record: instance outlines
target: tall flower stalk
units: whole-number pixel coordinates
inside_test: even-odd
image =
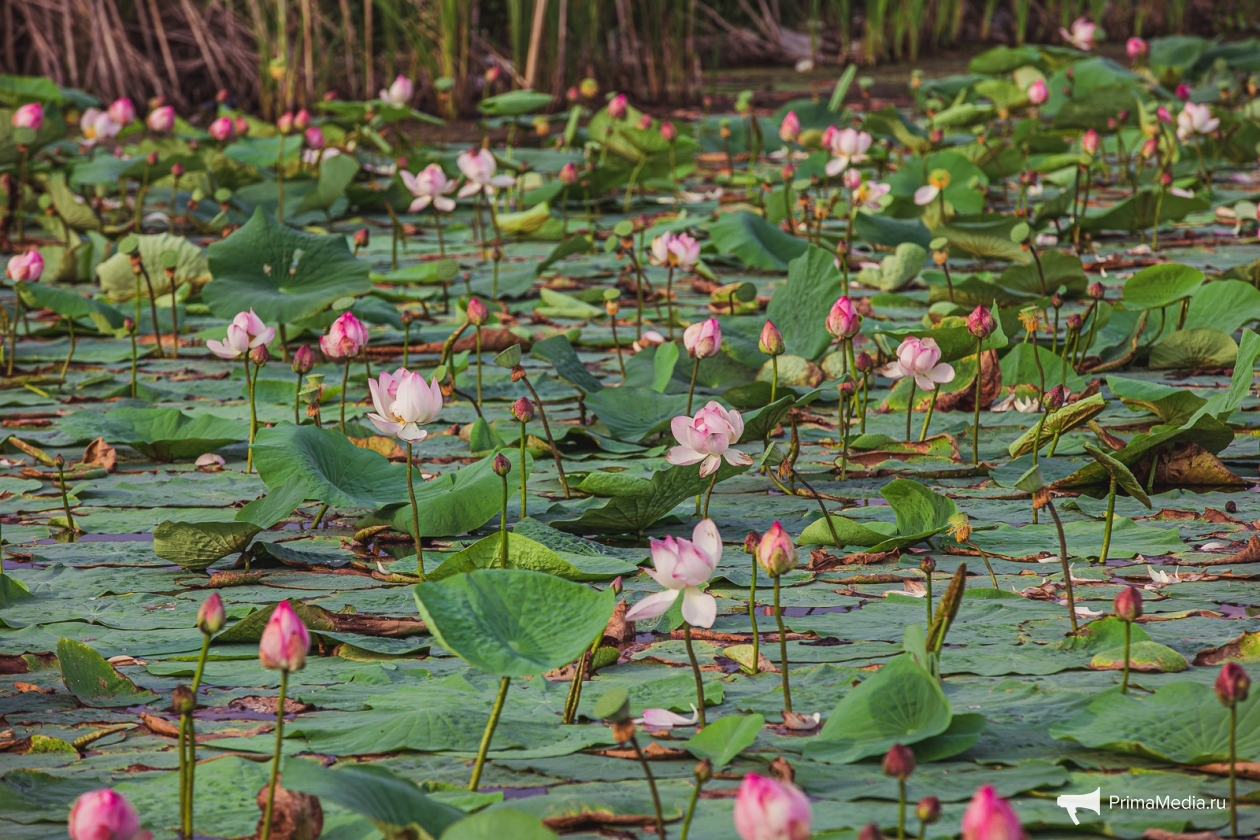
[[[1131,629],[1132,625],[1142,614],[1143,608],[1141,591],[1134,586],[1125,586],[1116,596],[1113,603],[1113,607],[1116,615],[1124,624],[1124,657],[1121,693],[1127,694],[1129,681],[1130,669]]]
[[[1213,686],[1219,702],[1229,709],[1229,784],[1230,806],[1230,837],[1239,837],[1237,814],[1238,798],[1236,788],[1237,754],[1236,745],[1237,723],[1237,705],[1248,699],[1251,680],[1240,664],[1230,661],[1223,666]]]
[[[991,312],[982,305],[978,305],[968,318],[967,325],[969,331],[976,339],[976,372],[972,437],[973,449],[973,465],[979,465],[978,443],[983,387],[983,342],[996,330],[996,322]]]
[[[781,576],[797,567],[797,553],[792,539],[777,520],[760,540],[757,547],[757,560],[762,569],[773,579],[773,609],[779,637],[780,663],[785,717],[793,713],[790,686],[786,631],[780,599]]]
[[[185,693],[177,691],[175,704],[180,715],[179,742],[181,774],[180,797],[180,809],[183,838],[194,838],[194,811],[196,748],[196,739],[193,715],[197,706],[196,702],[212,637],[222,629],[226,616],[221,598],[217,592],[211,594],[200,606],[195,624],[204,636],[192,685]]]
[[[250,355],[255,348],[268,346],[275,337],[275,329],[265,325],[252,309],[247,312],[238,313],[228,327],[226,337],[222,342],[212,338],[206,342],[207,348],[218,357],[229,360],[240,359],[243,363],[250,413],[247,460],[247,472],[252,472],[252,449],[257,431],[257,418],[254,385],[256,375],[250,375]]]
[[[717,356],[721,349],[722,334],[719,322],[716,318],[709,318],[704,321],[693,324],[684,331],[683,340],[685,350],[693,360],[693,368],[690,379],[688,394],[687,413],[691,413],[700,363],[702,359]]]
[[[263,631],[259,647],[259,658],[263,668],[280,671],[280,685],[277,700],[276,725],[276,737],[260,840],[269,840],[271,832],[275,793],[278,782],[282,750],[285,715],[285,703],[289,675],[304,668],[306,655],[310,644],[309,631],[286,599],[277,605]]]

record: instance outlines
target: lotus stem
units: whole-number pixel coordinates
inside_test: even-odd
[[[571,494],[563,467],[561,457],[554,439],[552,435],[543,404],[532,384],[526,376],[522,375],[521,379],[528,389],[538,410],[539,417],[542,422],[544,430],[558,473],[566,501],[571,498]]]
[[[1237,811],[1236,772],[1236,702],[1229,706],[1229,781],[1231,837],[1238,837]]]
[[[926,628],[930,631],[933,617],[932,594],[932,571],[925,569],[925,587],[926,595],[925,599],[926,609]]]
[[[74,521],[68,497],[64,466],[64,459],[59,455],[57,460],[58,474],[58,481],[63,505],[63,509],[67,524],[68,529],[71,533],[78,531],[77,527]]]
[[[704,783],[698,775],[691,793],[688,806],[681,829],[680,840],[687,840],[695,809]]]
[[[1132,622],[1124,621],[1124,655],[1123,672],[1121,690],[1121,694],[1127,694],[1129,681],[1130,669],[1131,626]]]
[[[752,633],[752,671],[754,675],[759,673],[760,651],[760,640],[756,615],[756,590],[759,565],[757,561],[755,553],[750,552],[751,564],[751,580],[749,588],[748,611]]]
[[[912,415],[917,387],[915,380],[911,377],[910,393],[906,411],[906,434],[905,438],[907,442],[912,441]]]
[[[406,466],[408,491],[412,512],[412,520],[418,575],[422,576],[425,574],[417,499],[414,488],[413,465],[413,444],[409,440],[406,445],[406,451],[407,461]]]
[[[1038,460],[1044,426],[1049,413],[1049,406],[1043,406],[1041,415],[1035,428],[1034,440],[1034,444],[1032,452],[1032,464],[1037,466]],[[1044,393],[1042,397],[1044,400]]]
[[[898,793],[899,797],[898,820],[897,835],[899,840],[905,840],[905,823],[906,801],[906,786],[905,777],[898,778]]]
[[[252,448],[255,440],[257,427],[257,418],[255,396],[256,373],[251,377],[248,352],[242,358],[250,411],[250,417],[248,435],[247,462],[247,474],[252,472]]]
[[[702,730],[706,725],[705,694],[701,671],[693,647],[690,623],[684,623],[683,628],[685,646],[692,669],[696,687],[697,697],[698,730]]]
[[[300,414],[300,396],[302,388],[303,376],[299,373],[296,378],[293,410],[294,408],[294,425],[301,425]]]
[[[479,325],[475,327],[475,347],[477,367],[476,380],[476,400],[478,411],[482,406],[482,376],[483,372],[482,363],[482,329]]]
[[[1060,549],[1062,569],[1066,588],[1066,594],[1072,633],[1075,634],[1078,630],[1078,625],[1074,601],[1074,594],[1068,557],[1066,539],[1062,523],[1052,499],[1048,497],[1046,503],[1056,527]]]
[[[521,423],[519,448],[520,458],[521,488],[521,508],[520,519],[525,519],[527,515],[527,474],[525,468],[525,462],[527,435],[525,423]]]
[[[1108,503],[1104,526],[1103,540],[1099,560],[1099,565],[1106,565],[1112,536],[1113,520],[1117,490],[1117,481],[1113,476],[1109,482]]]
[[[674,338],[674,309],[672,287],[675,268],[671,265],[668,270],[666,292],[666,298],[668,325],[668,339],[672,341]]]
[[[973,465],[979,466],[978,441],[978,436],[980,425],[980,417],[982,397],[982,373],[983,339],[977,339],[976,364],[977,364],[973,429]]]
[[[137,253],[136,264],[139,268],[147,288],[149,295],[151,317],[153,324],[153,331],[156,343],[157,356],[161,357],[165,356],[162,344],[162,336],[158,319],[156,299],[152,282],[148,272]],[[139,322],[139,301],[137,307],[137,330]],[[174,291],[172,287],[172,296]]]
[[[500,566],[504,569],[508,569],[508,532],[506,524],[508,497],[508,478],[506,474],[501,476],[502,494],[501,510],[500,533]]]
[[[498,693],[479,747],[468,789],[475,793],[478,789],[487,753],[505,701],[510,682],[510,678],[504,675],[501,679]]]
[[[276,722],[276,738],[272,766],[270,772],[267,800],[264,815],[260,840],[269,840],[271,829],[275,792],[277,785],[282,746],[284,719],[284,707],[287,690],[288,672],[282,669],[277,705]]]
[[[700,362],[699,355],[694,360],[692,373],[690,378],[690,382],[688,394],[688,400],[686,414],[691,416],[692,412],[694,390],[698,375],[698,370]]]
[[[340,431],[343,435],[346,433],[345,420],[346,396],[348,384],[350,361],[348,357],[344,363],[340,397],[339,414],[339,427]]]
[[[618,340],[616,326],[616,315],[610,315],[610,324],[614,346],[618,362],[621,375],[622,384],[625,385],[626,375],[625,365],[621,346]]]
[[[781,576],[776,575],[772,577],[774,582],[773,595],[773,609],[778,631],[780,652],[781,672],[785,713],[792,713],[792,705],[789,680],[789,666],[786,633],[780,601],[780,590]]]
[[[640,748],[636,736],[631,732],[630,742],[637,758],[644,772],[652,796],[658,840],[665,840],[666,836],[662,809],[659,794],[651,768]],[[703,715],[702,709],[699,714]]]
[[[181,715],[180,735],[181,783],[181,810],[184,838],[193,838],[196,750],[194,713],[196,706],[196,699],[204,672],[211,636],[205,633],[191,690],[193,707]]]
[[[276,178],[278,202],[277,207],[277,223],[283,225],[284,223],[284,154],[286,137],[282,133],[279,138],[279,147],[276,165]]]
[[[702,518],[707,519],[709,516],[709,502],[718,478],[718,473],[715,469],[704,496],[703,505],[703,513]]]
[[[920,435],[919,442],[923,442],[926,440],[929,427],[934,411],[939,392],[939,383],[933,389],[931,398],[924,422],[922,426]]]
[[[771,355],[772,370],[771,391],[770,401],[772,404],[776,401],[778,377],[777,355]],[[769,432],[767,432],[768,437]]]

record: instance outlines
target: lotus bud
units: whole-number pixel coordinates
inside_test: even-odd
[[[146,165],[151,167],[156,165],[159,161],[159,155],[155,150],[147,154],[145,158]]]
[[[314,361],[313,350],[309,344],[303,344],[294,354],[291,365],[293,372],[300,376],[304,376],[312,370],[314,366]]]
[[[1185,83],[1183,82],[1178,84],[1175,90],[1175,97],[1182,102],[1188,102],[1191,98],[1191,88]]]
[[[935,145],[939,144],[943,141],[944,135],[943,131],[940,129],[933,129],[929,135],[929,140],[931,144]]]
[[[1148,159],[1154,157],[1158,150],[1158,140],[1154,137],[1149,137],[1141,145],[1139,153],[1143,158]]]
[[[874,368],[875,364],[874,360],[870,354],[865,350],[856,354],[854,361],[854,366],[857,371],[864,374]]]
[[[313,150],[319,150],[323,148],[325,144],[325,138],[321,129],[316,126],[312,126],[305,130],[304,137],[305,146]]]
[[[196,706],[195,697],[192,691],[188,686],[181,685],[172,690],[172,696],[171,711],[179,715],[189,714],[194,711]]]
[[[579,100],[581,96],[580,89],[576,86],[570,86],[566,92],[566,99],[568,103],[573,104]]]
[[[146,119],[146,123],[150,130],[157,133],[164,133],[172,130],[175,123],[175,112],[173,107],[159,104],[150,111]]]
[[[1130,37],[1126,42],[1126,52],[1129,58],[1136,61],[1147,53],[1148,49],[1148,45],[1146,41],[1139,37]]]
[[[577,167],[572,161],[564,165],[559,173],[559,178],[561,182],[567,186],[571,186],[577,183],[580,177],[579,171]]]
[[[123,795],[109,789],[101,789],[82,794],[77,798],[71,808],[67,826],[70,840],[138,840],[150,838],[150,833],[141,829],[139,816],[136,810]]]
[[[777,577],[797,567],[797,555],[796,548],[790,536],[777,520],[759,541],[756,554],[758,564],[772,577]]]
[[[609,117],[614,120],[621,120],[626,116],[628,105],[627,97],[623,94],[618,94],[611,99],[607,107]]]
[[[1095,154],[1098,150],[1100,143],[1100,137],[1097,131],[1091,128],[1086,131],[1082,136],[1080,142],[1082,152],[1091,155]]]
[[[1221,704],[1227,707],[1233,707],[1239,703],[1246,701],[1249,695],[1250,679],[1243,667],[1236,662],[1226,662],[1222,668],[1214,684],[1215,692]]]
[[[789,111],[782,121],[779,128],[779,135],[781,140],[786,143],[792,143],[798,140],[801,130],[801,125],[798,117],[794,111]]]
[[[930,556],[926,557],[920,561],[920,570],[924,572],[926,576],[932,574],[936,569],[936,562],[934,558]]]
[[[1134,622],[1143,614],[1142,596],[1140,590],[1132,586],[1125,586],[1114,598],[1113,605],[1116,616],[1126,622]]]
[[[1089,285],[1087,292],[1088,296],[1094,300],[1102,300],[1105,296],[1105,286],[1100,281],[1096,281]]]
[[[1157,108],[1156,114],[1158,121],[1166,124],[1170,124],[1173,122],[1169,109],[1165,106],[1162,105]]]
[[[469,302],[466,309],[466,313],[468,321],[475,326],[480,327],[487,323],[489,315],[488,307],[479,298],[473,297]]]
[[[663,121],[660,127],[660,137],[667,142],[672,143],[677,139],[677,130],[675,125],[670,121]]]
[[[293,131],[294,119],[294,115],[287,111],[279,117],[276,122],[276,126],[281,135],[288,135]]]
[[[182,177],[185,172],[183,165],[177,162],[171,165],[171,174],[176,178]]]
[[[652,122],[652,117],[645,113],[641,115],[636,127],[645,131],[651,128]]]
[[[887,776],[903,781],[913,774],[916,764],[913,750],[896,742],[885,755],[882,762],[882,772]]]
[[[269,350],[265,344],[260,344],[250,350],[250,361],[258,367],[264,367],[270,358]]]
[[[878,824],[874,823],[868,823],[861,828],[857,835],[857,840],[884,840],[882,832]]]
[[[745,776],[737,794],[734,810],[734,825],[738,836],[744,840],[806,840],[811,836],[812,810],[809,800],[802,791],[792,784],[751,773]]]
[[[623,577],[619,575],[610,583],[610,588],[614,593],[618,595],[622,593],[624,586]]]
[[[1049,94],[1047,85],[1044,80],[1038,79],[1029,86],[1027,93],[1030,102],[1034,105],[1042,105],[1048,98]]]
[[[1161,186],[1165,189],[1171,188],[1173,181],[1172,176],[1170,172],[1162,172],[1159,179]]]
[[[294,116],[292,122],[293,128],[298,131],[305,131],[311,124],[311,119],[309,111],[304,108],[298,111]]]
[[[842,399],[850,397],[856,392],[857,388],[856,383],[851,379],[845,378],[837,386],[838,391]]]
[[[500,451],[494,458],[492,462],[492,469],[496,475],[503,477],[507,476],[511,470],[511,463]]]
[[[231,97],[230,92],[225,88],[221,88],[216,91],[215,98],[216,103],[221,105],[227,103]]]
[[[1078,314],[1074,313],[1067,318],[1066,325],[1069,330],[1079,332],[1083,323],[1081,316]]]
[[[711,318],[704,321],[693,324],[685,330],[683,338],[684,346],[689,356],[696,359],[702,359],[716,356],[720,352],[722,339],[720,325],[716,318]]]
[[[514,402],[511,408],[511,413],[516,420],[521,423],[527,423],[533,419],[535,412],[535,407],[529,398],[525,397],[521,397]]]
[[[361,228],[354,233],[353,238],[353,246],[356,251],[360,249],[368,247],[370,240],[370,232],[368,228]]]
[[[784,182],[791,182],[795,177],[797,170],[791,163],[786,163],[781,170],[781,177]]]
[[[826,327],[829,333],[839,339],[850,339],[858,333],[861,327],[861,318],[851,300],[848,296],[842,296],[833,304],[826,321]]]
[[[767,319],[760,334],[759,347],[762,353],[771,356],[782,355],[785,351],[785,344],[781,334],[771,321]]]
[[[939,798],[935,796],[928,796],[920,799],[916,806],[916,816],[921,823],[928,824],[932,824],[938,821],[941,815],[941,804]]]
[[[209,127],[208,132],[214,140],[221,142],[225,142],[231,138],[234,131],[234,123],[230,118],[224,117],[213,121]]]
[[[749,531],[744,540],[744,547],[745,553],[752,555],[756,554],[757,548],[762,536],[755,531]]]
[[[43,125],[44,113],[42,103],[32,102],[21,106],[14,111],[10,121],[14,128],[27,128],[38,132]]]
[[[963,840],[1023,840],[1025,833],[1017,815],[1008,802],[999,796],[991,786],[983,785],[974,795],[964,814],[961,827]]]
[[[967,318],[967,328],[974,337],[981,340],[987,339],[994,331],[996,327],[996,321],[990,310],[979,304]]]
[[[291,673],[303,669],[310,642],[309,633],[302,620],[295,611],[287,599],[277,605],[266,625],[262,634],[259,646],[259,657],[262,667],[271,670],[279,670]]]
[[[223,602],[219,594],[215,591],[202,604],[199,609],[196,620],[196,626],[204,634],[209,636],[218,633],[222,628],[225,622],[225,610]]]
[[[496,64],[486,69],[484,74],[484,78],[488,85],[492,85],[500,79],[502,74],[502,68]]]
[[[1051,410],[1056,410],[1060,408],[1067,402],[1068,390],[1062,385],[1056,385],[1044,394],[1043,401],[1045,406]]]
[[[128,316],[124,318],[124,329],[129,335],[135,332],[136,326],[134,319]]]

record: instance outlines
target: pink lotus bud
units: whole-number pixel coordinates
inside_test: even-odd
[[[1249,695],[1250,679],[1243,667],[1236,662],[1226,662],[1214,683],[1214,689],[1220,703],[1227,707],[1232,707],[1239,703],[1246,701]]]
[[[314,357],[312,347],[308,344],[303,344],[294,354],[291,366],[293,371],[298,375],[303,376],[311,371],[314,366]]]
[[[263,667],[270,670],[279,670],[291,673],[300,670],[304,667],[306,654],[310,645],[309,633],[303,622],[294,610],[287,599],[277,605],[263,631],[259,646],[259,659]]]
[[[756,556],[758,564],[772,577],[777,577],[797,567],[797,552],[791,537],[777,520],[761,538],[758,544]]]
[[[250,126],[248,121],[243,115],[239,115],[234,118],[233,124],[236,135],[240,137],[244,137],[248,135]]]
[[[915,756],[911,749],[897,742],[892,746],[885,755],[882,762],[882,771],[884,775],[904,781],[912,775],[916,766]]]
[[[916,816],[921,823],[930,824],[937,822],[940,818],[941,814],[941,804],[938,797],[930,795],[919,800],[916,806]]]
[[[1062,407],[1067,402],[1068,392],[1065,386],[1061,385],[1056,385],[1044,394],[1043,401],[1050,410],[1056,410]]]
[[[581,97],[580,89],[576,86],[570,86],[566,92],[566,101],[571,104],[578,102]]]
[[[501,477],[507,476],[511,470],[511,464],[507,457],[501,452],[496,454],[492,462],[492,471],[497,475]]]
[[[647,130],[651,128],[652,122],[652,117],[644,112],[641,116],[637,124],[637,127],[642,130]]]
[[[488,309],[485,303],[478,298],[474,297],[470,299],[466,310],[466,314],[469,322],[476,326],[480,327],[487,323],[489,315]]]
[[[527,423],[532,420],[535,414],[535,409],[533,404],[529,398],[525,397],[521,397],[514,402],[511,408],[511,413],[516,420],[521,423]]]
[[[982,305],[978,305],[968,318],[967,325],[969,332],[977,338],[982,340],[989,337],[996,327],[996,322],[991,312]]]
[[[1113,606],[1117,617],[1127,622],[1134,622],[1143,614],[1143,608],[1141,591],[1137,588],[1132,586],[1125,586],[1114,598]]]
[[[498,65],[493,65],[485,71],[484,76],[485,81],[490,84],[493,84],[498,81],[502,74],[502,68]]]
[[[177,162],[171,165],[171,174],[176,178],[182,177],[185,172],[183,165]]]
[[[147,115],[146,124],[150,130],[157,133],[163,133],[171,131],[174,127],[176,115],[173,106],[164,105],[155,108]]]
[[[216,104],[226,104],[231,97],[230,92],[224,88],[220,88],[216,93],[215,98]]]
[[[689,326],[684,332],[683,340],[685,349],[690,357],[700,359],[716,356],[720,351],[722,337],[719,323],[716,318],[711,318]]]
[[[677,130],[675,125],[670,121],[663,121],[660,128],[660,134],[661,138],[670,143],[675,142],[677,135]]]
[[[1131,60],[1137,60],[1146,54],[1148,50],[1148,44],[1144,39],[1137,37],[1130,37],[1126,42],[1126,53]]]
[[[760,335],[759,348],[763,354],[774,356],[782,355],[785,351],[785,346],[783,338],[780,332],[771,321],[767,320]]]
[[[1032,83],[1027,90],[1027,94],[1030,102],[1035,105],[1042,105],[1048,98],[1049,94],[1046,81],[1039,79]]]
[[[974,795],[964,814],[961,827],[963,840],[1023,840],[1025,834],[1017,815],[1008,802],[998,795],[992,786],[984,785]]]
[[[292,113],[287,111],[277,119],[276,124],[278,131],[283,135],[287,135],[293,131],[294,117]]]
[[[616,120],[623,119],[626,115],[628,107],[628,102],[627,97],[623,94],[618,94],[611,99],[607,107],[608,114],[611,119]]]
[[[572,161],[564,165],[559,173],[559,179],[563,184],[570,186],[578,182],[580,175],[578,168]]]
[[[327,334],[321,337],[319,341],[321,350],[324,355],[332,359],[343,359],[358,356],[368,343],[369,335],[367,327],[351,312],[347,311],[337,318],[330,327]]]
[[[1166,189],[1172,186],[1173,180],[1172,176],[1170,172],[1162,172],[1159,178],[1159,181],[1162,187]]]
[[[610,587],[614,592],[616,594],[620,594],[623,590],[623,577],[619,575],[610,583]]]
[[[249,356],[250,360],[256,367],[264,367],[270,359],[270,353],[266,344],[259,344],[250,350]]]
[[[807,797],[794,785],[756,774],[745,775],[737,795],[734,810],[734,826],[741,840],[808,840],[812,835],[812,809]]]
[[[1081,149],[1084,153],[1091,155],[1095,154],[1099,148],[1100,140],[1098,132],[1091,128],[1086,131],[1082,136],[1080,141]]]
[[[77,798],[71,808],[68,820],[68,833],[71,840],[139,840],[151,837],[150,833],[141,829],[139,816],[136,810],[123,795],[109,789],[100,789],[83,794]]]
[[[1177,99],[1183,102],[1188,102],[1191,97],[1191,88],[1185,83],[1183,82],[1178,84],[1175,90],[1175,95]]]
[[[297,112],[293,119],[293,128],[298,131],[305,131],[311,124],[311,118],[308,110],[304,108]]]
[[[863,177],[861,171],[855,167],[850,167],[844,171],[842,178],[842,182],[845,187],[851,190],[856,190],[861,186]]]
[[[1158,150],[1158,142],[1156,137],[1150,137],[1145,140],[1140,148],[1140,155],[1144,158],[1148,159],[1155,156]]]
[[[37,102],[33,102],[21,106],[14,111],[11,121],[14,128],[28,128],[34,131],[39,131],[43,124],[44,116],[42,104]]]
[[[1171,124],[1173,120],[1170,112],[1166,106],[1161,105],[1157,109],[1156,115],[1159,121],[1166,124]]]
[[[799,119],[794,111],[789,111],[782,121],[779,128],[779,135],[781,140],[786,143],[793,143],[798,139],[801,131],[801,125]]]
[[[370,232],[368,228],[361,228],[354,233],[353,238],[353,244],[356,250],[368,247],[370,240]]]
[[[316,126],[311,126],[304,132],[304,140],[307,147],[314,150],[318,150],[323,148],[325,144],[325,139],[322,130]]]
[[[222,117],[212,122],[209,127],[208,131],[212,138],[220,142],[225,142],[231,138],[234,132],[234,123],[229,117]]]
[[[38,280],[44,271],[44,260],[39,251],[33,249],[10,258],[6,265],[6,276],[10,279],[16,281],[32,282]]]
[[[117,99],[108,107],[107,112],[111,120],[121,126],[125,126],[131,123],[136,117],[136,110],[131,100],[125,96]]]
[[[152,151],[147,154],[145,159],[148,166],[154,166],[158,163],[159,159],[158,153],[156,151]]]
[[[848,296],[841,296],[833,305],[826,321],[826,327],[829,333],[839,339],[849,339],[856,335],[860,329],[861,319],[852,302]]]
[[[1100,300],[1104,298],[1105,294],[1105,286],[1100,281],[1092,282],[1087,289],[1087,293],[1090,298],[1094,300]]]
[[[220,595],[215,591],[202,604],[199,609],[196,620],[196,626],[203,634],[213,635],[221,630],[225,622],[225,609]]]

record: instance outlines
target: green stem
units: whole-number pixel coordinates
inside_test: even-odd
[[[68,496],[64,467],[64,462],[59,459],[58,468],[59,477],[58,482],[60,488],[64,512],[67,523],[68,530],[74,532],[78,530],[75,524],[72,514]]]
[[[980,417],[982,397],[982,369],[983,339],[977,339],[977,345],[976,360],[977,364],[973,426],[973,465],[979,466],[978,446],[978,436],[980,425]]]
[[[557,446],[551,432],[542,401],[526,375],[522,379],[529,391],[537,408],[552,455],[557,468],[559,478],[563,491],[566,500],[571,498],[571,494],[563,467],[561,457]]]
[[[342,434],[345,435],[345,418],[346,396],[348,385],[348,381],[350,361],[348,357],[343,364],[343,374],[340,397],[339,418],[339,428]]]
[[[1124,625],[1124,659],[1121,689],[1121,694],[1127,694],[1130,670],[1130,650],[1131,622],[1125,620]]]
[[[250,416],[247,455],[247,473],[252,472],[252,452],[257,430],[257,417],[255,395],[255,386],[257,375],[257,367],[254,376],[250,375],[249,358],[247,353],[243,358],[244,369],[250,410]]]
[[[482,365],[482,330],[481,326],[476,326],[475,331],[475,346],[477,367],[476,378],[476,396],[477,406],[480,411],[482,405],[482,376],[483,372]]]
[[[668,271],[667,278],[666,299],[668,318],[668,339],[672,341],[674,338],[674,310],[672,288],[672,284],[674,277],[674,268],[671,266]]]
[[[508,479],[506,474],[501,477],[502,493],[500,531],[500,566],[505,570],[508,566],[508,533],[506,525],[506,521],[508,500]]]
[[[925,442],[932,417],[939,392],[939,384],[933,390],[930,402],[920,434],[919,442]]]
[[[632,734],[630,740],[631,745],[642,768],[649,786],[653,802],[657,836],[658,840],[666,840],[666,836],[662,809],[659,795],[651,768],[640,748],[636,737]]]
[[[192,834],[188,822],[187,779],[186,733],[188,721],[188,715],[181,715],[178,738],[179,800],[179,805],[181,829],[183,838],[191,838]]]
[[[690,380],[686,413],[688,415],[692,415],[693,399],[695,386],[697,379],[700,360],[698,356],[694,359],[693,368]]]
[[[281,670],[281,679],[277,704],[275,749],[270,774],[267,799],[260,838],[260,840],[269,840],[273,813],[275,792],[277,785],[282,748],[284,717],[284,703],[287,690],[288,672]]]
[[[751,562],[751,580],[749,589],[748,610],[752,633],[752,674],[759,674],[760,650],[760,641],[756,613],[756,590],[759,565],[757,561],[755,553],[750,554]]]
[[[792,713],[792,704],[790,690],[786,632],[780,602],[780,576],[774,576],[773,601],[773,609],[777,626],[779,638],[782,683],[784,698],[784,708],[786,713]]]
[[[1110,481],[1109,487],[1108,502],[1104,527],[1103,541],[1100,553],[1099,564],[1104,566],[1107,562],[1112,535],[1114,510],[1117,491],[1117,480],[1113,477]]]
[[[705,694],[701,671],[693,648],[690,624],[684,623],[683,627],[685,646],[692,669],[697,693],[698,730],[702,730],[706,725]]]
[[[906,411],[906,434],[905,438],[908,443],[912,440],[912,415],[917,384],[915,380],[911,377],[910,393]]]
[[[709,518],[709,504],[718,476],[718,471],[715,470],[710,481],[704,497],[702,518],[706,519]]]
[[[72,318],[67,317],[66,321],[70,342],[68,354],[63,363],[60,375],[60,380],[64,383],[67,375],[68,369],[72,361],[76,346],[76,338],[74,330],[74,322]]]
[[[300,396],[303,380],[303,376],[298,374],[295,386],[294,403],[294,421],[295,425],[301,425],[300,414]]]
[[[468,789],[474,793],[478,790],[486,756],[505,701],[510,682],[510,678],[504,675],[501,679],[498,693],[479,747]]]
[[[777,362],[777,355],[771,355],[772,369],[771,391],[770,402],[773,403],[776,401],[777,391],[778,371]]]
[[[904,778],[898,778],[899,801],[898,822],[897,832],[898,840],[905,840],[905,823],[906,801],[906,783]]]
[[[1077,617],[1075,612],[1074,593],[1068,557],[1066,541],[1062,523],[1052,500],[1048,500],[1047,504],[1057,531],[1061,556],[1061,564],[1066,587],[1067,605],[1069,612],[1072,633],[1076,633],[1078,629]]]
[[[698,778],[693,787],[688,806],[681,829],[680,840],[687,840],[690,827],[703,784]]]
[[[279,148],[276,166],[276,181],[278,194],[277,217],[277,223],[284,225],[284,158],[285,136],[281,134],[279,140]]]
[[[930,571],[925,571],[925,588],[926,594],[925,598],[926,612],[926,628],[930,633],[933,615],[932,598],[932,575]]]
[[[1230,708],[1229,737],[1229,781],[1230,803],[1230,815],[1231,837],[1239,837],[1237,819],[1236,766],[1236,704],[1232,704]]]
[[[414,489],[413,464],[412,460],[413,444],[409,440],[406,445],[407,463],[407,474],[408,494],[412,509],[412,521],[417,563],[417,573],[422,576],[425,574],[420,528],[417,498]]]
[[[525,423],[521,423],[519,450],[520,450],[521,497],[521,509],[520,518],[523,519],[527,517],[527,473],[525,467],[526,443],[527,436]]]

